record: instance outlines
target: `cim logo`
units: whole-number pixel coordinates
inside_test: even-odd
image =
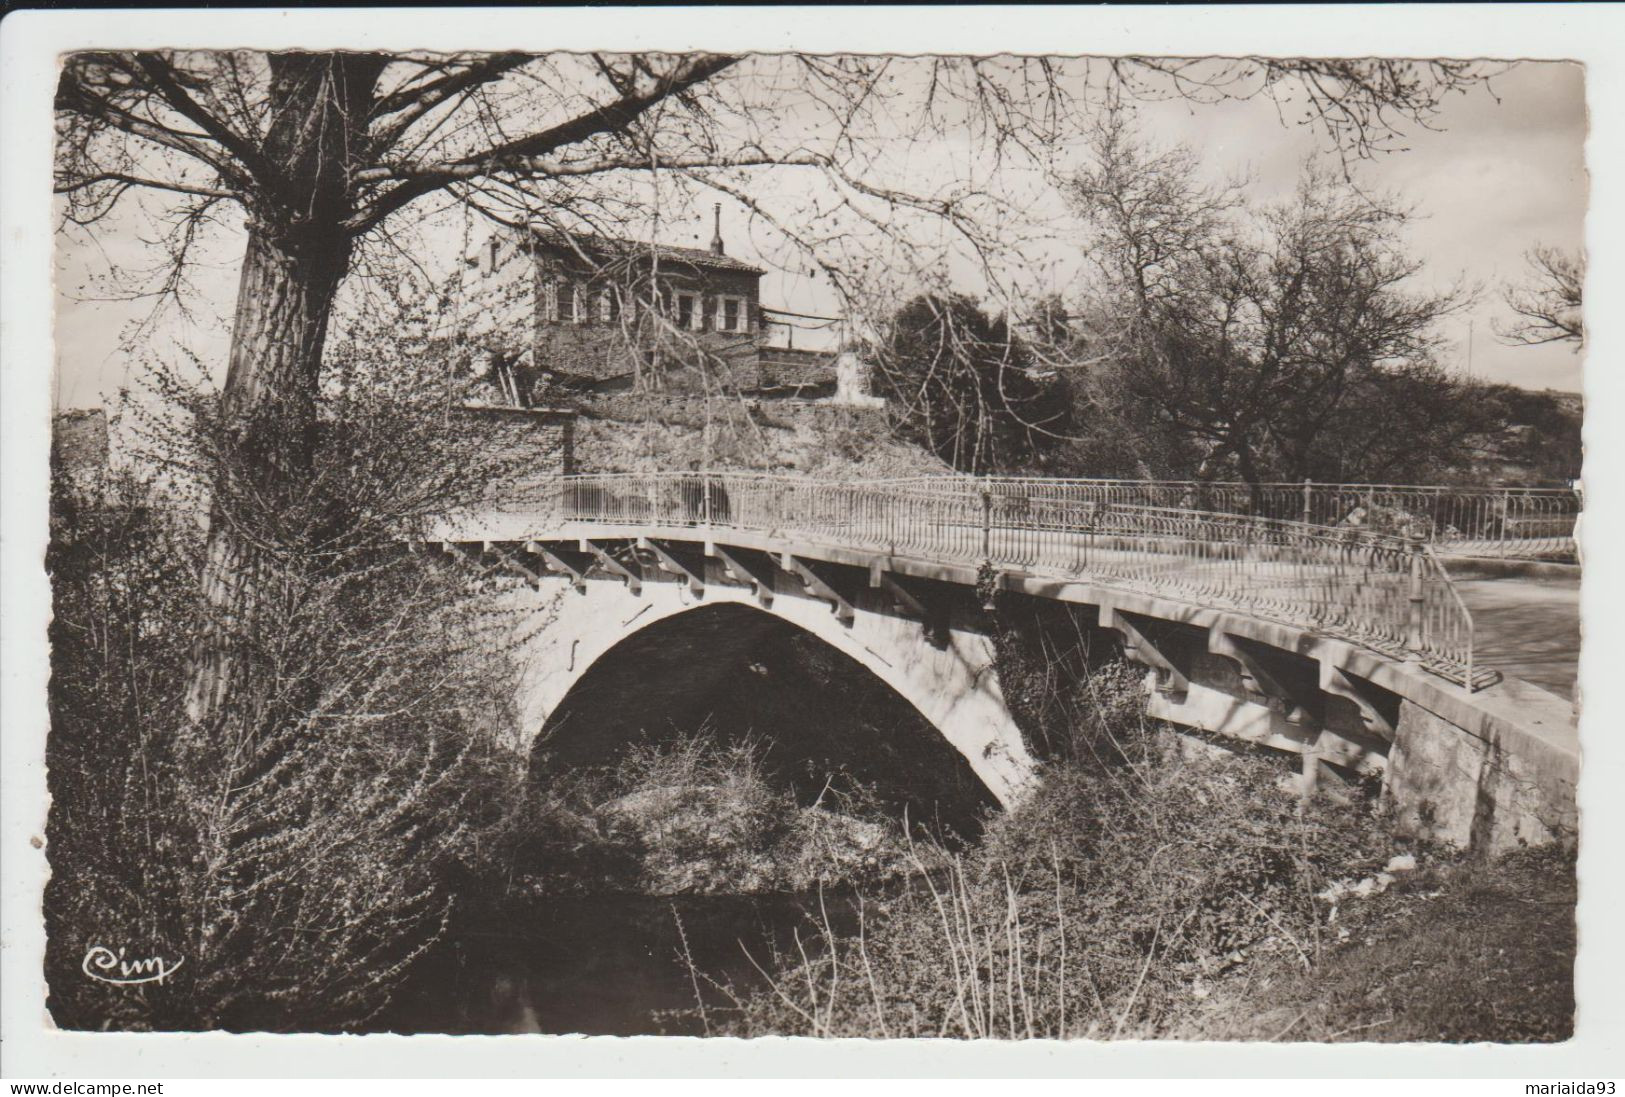
[[[132,985],[156,982],[161,983],[182,965],[183,958],[170,962],[161,957],[126,959],[126,949],[120,948],[117,952],[98,944],[88,950],[82,963],[82,969],[87,976],[102,982],[118,985]]]

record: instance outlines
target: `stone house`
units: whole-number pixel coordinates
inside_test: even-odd
[[[756,400],[813,399],[868,406],[864,370],[854,354],[773,346],[769,340],[773,310],[764,308],[759,290],[763,269],[725,254],[719,211],[709,250],[659,245],[602,236],[537,230],[494,236],[479,249],[469,278],[468,337],[478,349],[472,371],[485,383],[493,404],[531,407],[628,390],[688,395],[723,394]]]

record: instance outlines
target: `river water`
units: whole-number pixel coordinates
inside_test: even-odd
[[[773,950],[796,950],[796,935],[811,950],[823,916],[839,934],[855,929],[858,902],[848,894],[816,895],[716,896],[667,898],[625,894],[522,901],[482,914],[460,928],[433,959],[427,960],[373,1028],[384,1031],[465,1034],[703,1035],[728,1017],[728,997],[702,976],[741,991],[766,987],[755,963],[770,970]],[[708,1008],[703,1019],[697,1006],[697,992]],[[684,958],[685,951],[702,977],[697,978]]]

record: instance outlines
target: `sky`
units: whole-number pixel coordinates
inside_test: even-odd
[[[1525,253],[1539,243],[1577,252],[1583,242],[1587,192],[1584,152],[1586,117],[1583,68],[1572,63],[1522,62],[1470,93],[1448,97],[1431,128],[1404,132],[1401,149],[1353,166],[1355,181],[1374,192],[1391,194],[1413,209],[1408,242],[1425,267],[1418,278],[1430,288],[1463,282],[1480,288],[1476,304],[1445,322],[1453,366],[1485,380],[1570,391],[1582,389],[1582,357],[1564,345],[1508,347],[1495,338],[1492,325],[1510,318],[1500,298],[1501,285],[1522,275]],[[140,238],[149,231],[129,209],[90,241],[58,236],[56,319],[58,371],[53,397],[59,408],[98,406],[138,377],[143,360],[196,358],[217,381],[222,373],[243,237],[234,223],[217,233],[194,277],[193,311],[188,318],[167,307],[153,315],[154,301],[102,301],[109,265],[140,267],[153,255]],[[1147,101],[1134,107],[1139,131],[1153,145],[1188,144],[1211,180],[1247,176],[1249,198],[1266,203],[1289,195],[1307,157],[1328,155],[1324,135],[1284,123],[1272,102],[1255,100],[1217,104]],[[823,315],[842,311],[841,299],[764,220],[724,197],[724,233],[730,253],[763,265],[762,302],[779,308]],[[1042,240],[1024,254],[1020,276],[1065,290],[1083,267],[1085,242],[1056,192],[1037,176],[1005,182],[1025,196],[1020,213]],[[983,166],[969,161],[970,147],[951,132],[897,145],[899,160],[888,169],[911,182],[975,177]],[[656,233],[664,242],[704,247],[711,236],[711,194],[670,205]],[[802,176],[786,173],[769,179],[757,176],[755,198],[789,216],[808,216],[816,197]],[[456,256],[465,237],[462,214],[448,212],[424,233],[422,246],[444,265]],[[961,252],[946,259],[951,281],[974,294],[987,293],[988,281]],[[1049,152],[1058,168],[1082,162],[1082,148],[1055,147]],[[905,289],[911,275],[900,261],[887,273]],[[802,331],[796,345],[815,345],[831,335]],[[885,268],[886,252],[864,257]]]

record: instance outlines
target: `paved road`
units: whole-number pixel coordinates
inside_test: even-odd
[[[1473,616],[1476,636],[1475,660],[1574,701],[1580,645],[1579,577],[1526,577],[1458,580],[1456,585]]]

